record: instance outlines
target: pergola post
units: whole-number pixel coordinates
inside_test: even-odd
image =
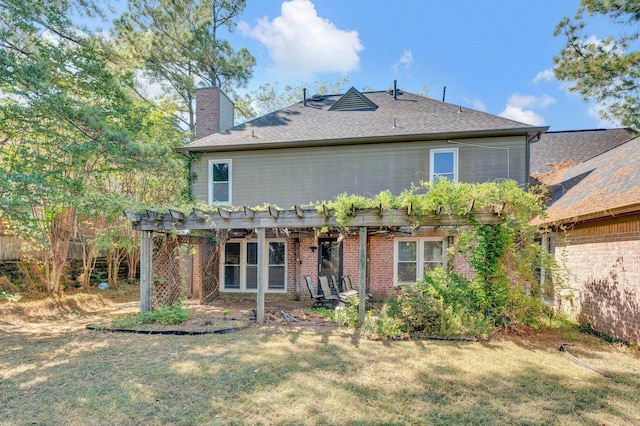
[[[259,228],[257,231],[258,235],[257,272],[257,299],[256,320],[259,325],[263,325],[264,321],[265,305],[264,291],[267,286],[266,280],[268,275],[266,268],[268,262],[265,255],[266,249],[265,251],[266,232],[265,228]]]
[[[140,234],[140,312],[148,312],[152,310],[152,295],[151,288],[153,279],[152,264],[152,240],[153,242],[152,231],[141,231]]]
[[[367,274],[366,276],[367,266],[367,227],[361,226],[363,227],[359,227],[359,297],[359,322],[360,326],[364,325],[366,296],[367,292],[366,286]]]

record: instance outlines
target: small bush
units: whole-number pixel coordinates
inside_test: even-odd
[[[363,331],[364,335],[371,339],[376,340],[393,339],[405,333],[402,330],[402,321],[397,318],[389,316],[387,312],[383,309],[379,315],[367,315],[365,318],[365,322],[363,326]]]
[[[359,322],[359,301],[356,297],[352,297],[347,301],[346,305],[337,307],[334,312],[335,312],[334,317],[336,322],[340,325],[354,328],[358,326]]]
[[[136,326],[142,324],[149,324],[176,325],[182,323],[194,315],[195,313],[185,310],[181,303],[177,303],[170,306],[159,306],[155,311],[141,313],[134,316],[129,316],[112,320],[113,325],[118,328],[127,328]]]
[[[1,291],[3,292],[0,292],[0,301],[15,302],[19,302],[22,298],[22,296],[18,293],[9,293],[5,291]]]

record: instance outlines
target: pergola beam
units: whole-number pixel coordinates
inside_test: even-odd
[[[408,227],[431,226],[431,227],[468,225],[473,223],[484,224],[497,224],[501,220],[499,215],[489,210],[472,212],[473,220],[468,216],[451,216],[444,214],[436,214],[423,217],[419,220],[414,216],[415,212],[409,212],[405,209],[392,209],[386,210],[379,207],[374,209],[360,210],[353,212],[348,223],[344,224],[338,222],[334,215],[324,206],[322,212],[318,212],[314,209],[302,209],[298,207],[290,210],[253,211],[244,209],[235,211],[221,209],[210,213],[197,210],[182,219],[178,219],[173,215],[162,215],[148,210],[146,216],[127,212],[127,218],[140,219],[131,221],[133,230],[148,231],[196,230],[225,229],[295,228],[350,227]]]

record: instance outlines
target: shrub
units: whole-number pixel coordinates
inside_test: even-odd
[[[118,328],[125,328],[134,327],[141,324],[151,324],[174,325],[182,323],[194,315],[194,313],[186,310],[181,303],[176,303],[170,306],[160,306],[154,311],[140,313],[134,316],[128,316],[112,320],[114,326]]]
[[[7,293],[6,291],[2,291],[1,293],[0,291],[0,301],[15,302],[19,302],[22,298],[22,296],[18,293]]]
[[[359,302],[358,298],[352,297],[347,301],[345,306],[339,306],[335,309],[335,313],[334,317],[336,322],[340,325],[354,328],[358,326],[359,322]]]

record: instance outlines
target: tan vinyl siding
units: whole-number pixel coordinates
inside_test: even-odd
[[[429,150],[433,148],[458,148],[459,180],[463,182],[480,182],[507,179],[507,150],[447,143],[448,141],[404,142],[290,149],[281,149],[210,153],[203,153],[199,162],[194,165],[194,170],[198,177],[194,189],[194,197],[206,202],[208,198],[208,160],[232,159],[232,204],[238,206],[245,205],[250,206],[270,203],[285,208],[305,203],[332,199],[342,192],[371,196],[388,189],[397,195],[404,189],[429,178]],[[518,138],[503,138],[464,140],[464,144],[475,144],[509,149],[510,178],[525,185],[525,136]]]
[[[223,132],[233,127],[234,125],[234,104],[225,94],[221,92],[219,108],[219,131]]]

